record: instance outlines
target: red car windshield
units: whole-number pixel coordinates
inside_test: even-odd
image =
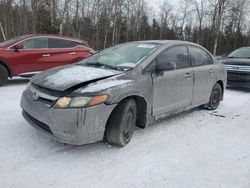
[[[17,40],[19,40],[23,38],[25,38],[25,36],[21,36],[17,37],[4,41],[0,43],[0,46],[4,46],[13,42]]]

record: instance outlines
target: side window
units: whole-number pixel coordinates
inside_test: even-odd
[[[161,64],[173,62],[176,64],[176,69],[179,69],[191,67],[191,63],[190,62],[188,53],[187,48],[186,46],[177,46],[179,47],[175,47],[171,48],[158,57],[157,61],[158,61],[159,64]]]
[[[201,49],[196,47],[191,47],[189,48],[192,61],[194,65],[195,66],[199,66],[212,64],[212,60],[210,56],[209,57],[208,53]]]
[[[71,48],[77,46],[82,44],[79,42],[66,40],[62,39],[54,38],[50,38],[49,41],[49,48]]]
[[[24,47],[24,49],[44,49],[48,48],[48,38],[31,38],[33,39],[29,39],[23,42],[22,43]]]

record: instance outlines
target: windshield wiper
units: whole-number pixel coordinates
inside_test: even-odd
[[[119,67],[118,67],[111,65],[105,64],[98,62],[89,62],[85,64],[88,65],[92,65],[101,67],[102,66],[107,67],[111,69],[118,70],[120,70]]]

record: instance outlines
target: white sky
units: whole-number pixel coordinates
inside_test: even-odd
[[[164,0],[147,0],[149,7],[150,10],[153,10],[149,12],[149,13],[152,18],[156,17],[156,19],[159,15],[159,10],[160,6],[164,3]],[[172,8],[177,8],[179,5],[179,1],[181,0],[171,0],[173,1],[168,0],[167,2],[171,5],[174,7]]]

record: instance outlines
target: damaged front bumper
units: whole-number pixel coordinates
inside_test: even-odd
[[[110,105],[102,104],[86,108],[64,109],[55,109],[45,102],[41,100],[33,100],[33,94],[31,90],[27,89],[23,92],[21,100],[21,107],[23,111],[23,117],[34,127],[38,129],[44,133],[55,138],[58,142],[70,144],[75,145],[80,145],[97,142],[98,141],[103,140],[106,124],[109,117],[112,111],[116,105]]]

